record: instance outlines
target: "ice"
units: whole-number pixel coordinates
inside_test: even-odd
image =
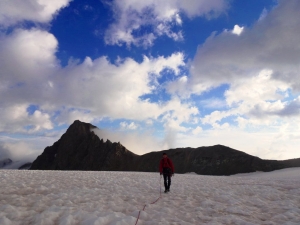
[[[163,192],[163,182],[158,173],[127,172],[81,171],[32,171],[0,170],[0,225],[36,224],[45,225],[51,224],[68,225],[80,224],[85,225],[134,225],[140,210],[146,205],[145,211],[140,213],[139,225],[207,224],[254,225],[260,224],[265,225],[277,224],[300,225],[300,168],[294,168],[265,173],[261,172],[228,176],[204,176],[192,174],[177,174],[172,179],[171,193],[167,194],[162,193],[162,198],[154,204],[150,204],[160,196],[160,184]]]

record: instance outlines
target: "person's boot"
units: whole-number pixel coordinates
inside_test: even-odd
[[[167,193],[168,191],[167,192],[168,188],[168,184],[166,183],[163,185],[165,186],[165,190],[164,193]]]

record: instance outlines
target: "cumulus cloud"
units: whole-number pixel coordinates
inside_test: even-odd
[[[152,151],[156,151],[160,150],[173,148],[177,146],[177,136],[179,133],[188,131],[189,129],[182,124],[186,122],[187,123],[192,121],[194,117],[198,115],[199,112],[197,108],[190,103],[182,103],[179,98],[174,98],[162,106],[162,114],[161,118],[156,118],[155,121],[163,124],[164,129],[162,134],[160,138],[156,136],[152,126],[153,125],[151,120],[145,120],[148,127],[144,127],[140,126],[134,122],[120,122],[120,130],[116,130],[112,131],[108,130],[96,129],[94,131],[100,138],[104,139],[109,139],[116,142],[120,141],[125,147],[137,154],[143,154]]]
[[[190,83],[194,92],[200,93],[224,83],[230,84],[236,81],[257,75],[262,69],[269,69],[273,71],[272,79],[280,80],[290,84],[294,90],[300,91],[300,83],[299,79],[295,79],[299,74],[299,64],[300,50],[298,38],[300,30],[300,3],[296,0],[290,1],[279,1],[279,5],[272,10],[262,19],[258,21],[250,28],[244,28],[242,33],[236,35],[230,32],[224,32],[218,35],[214,34],[206,40],[203,46],[199,47],[191,69],[192,76]]]
[[[22,134],[14,135],[15,133],[10,134],[10,130],[1,132],[0,139],[0,159],[10,158],[14,162],[9,168],[15,169],[20,167],[25,163],[29,162],[33,162],[37,157],[39,155],[42,153],[46,146],[50,146],[60,138],[62,134],[62,131],[52,131],[54,130],[49,131],[44,134],[40,135],[32,134]]]
[[[276,112],[278,115],[283,116],[299,116],[300,114],[300,97],[298,96],[297,98],[293,100],[288,104],[284,105],[284,107],[283,107]]]
[[[51,21],[53,17],[61,8],[66,7],[71,0],[54,0],[50,1],[46,0],[4,0],[0,2],[0,25],[7,27],[7,26],[14,25],[19,22],[23,22],[24,20],[42,23],[46,23]]]
[[[169,93],[175,95],[179,95],[179,96],[184,98],[184,97],[188,98],[190,94],[190,92],[187,92],[188,81],[188,77],[185,75],[178,78],[178,79],[174,81],[168,82],[166,89]]]
[[[142,99],[141,97],[154,91],[160,87],[157,80],[161,77],[164,70],[172,71],[176,76],[180,73],[181,67],[185,66],[183,53],[175,53],[166,58],[162,56],[155,58],[145,56],[142,62],[137,62],[130,58],[120,59],[115,63],[111,63],[106,57],[101,57],[94,60],[88,57],[81,63],[71,63],[64,68],[60,67],[55,56],[57,41],[53,35],[47,32],[35,29],[29,30],[17,30],[7,36],[2,36],[0,43],[0,59],[0,64],[2,72],[1,77],[2,81],[0,87],[1,115],[8,120],[0,125],[2,130],[17,131],[39,131],[43,129],[52,129],[54,120],[57,124],[70,123],[77,118],[89,122],[99,121],[104,117],[115,119],[122,118],[136,120],[155,119],[169,111],[175,111],[172,113],[178,117],[182,114],[186,119],[186,112],[194,112],[193,106],[182,104],[178,100],[163,102],[152,102],[148,99]],[[38,109],[31,114],[26,111],[30,105],[39,105]],[[180,122],[184,120],[179,118]]]
[[[225,100],[213,97],[211,98],[205,99],[200,101],[200,105],[205,108],[209,109],[213,109],[224,108],[228,107],[228,105],[226,101]]]
[[[125,130],[129,130],[127,129],[132,130],[136,130],[138,128],[138,124],[137,126],[134,122],[129,123],[125,122],[121,122],[120,125],[121,128]]]
[[[291,123],[285,128],[280,126],[271,128],[267,131],[262,127],[255,132],[251,132],[234,127],[228,127],[225,129],[216,128],[216,129],[205,130],[201,132],[187,133],[181,133],[177,135],[177,147],[186,147],[186,143],[189,143],[189,146],[193,147],[206,146],[210,146],[220,144],[233,148],[264,159],[271,159],[284,160],[299,157],[299,153],[297,149],[300,143],[300,132],[295,130],[296,126]]]
[[[202,127],[198,126],[196,128],[192,130],[192,133],[193,135],[197,135],[201,133],[202,131],[203,133],[203,131]]]
[[[0,36],[0,66],[1,70],[0,101],[0,115],[4,122],[0,125],[0,131],[15,132],[32,132],[39,131],[43,129],[52,129],[53,125],[51,121],[51,114],[39,109],[30,114],[27,110],[31,104],[45,104],[48,100],[50,96],[47,90],[51,89],[47,80],[59,67],[55,54],[57,46],[57,41],[53,35],[45,31],[35,29],[27,30],[18,29],[7,35]]]
[[[223,92],[224,98],[222,106],[200,118],[200,125],[210,126],[210,129],[206,129],[201,132],[197,132],[197,128],[178,133],[177,138],[178,145],[184,146],[187,142],[194,146],[211,145],[218,142],[263,158],[285,159],[300,155],[293,150],[298,143],[300,131],[298,125],[299,121],[299,96],[300,84],[298,79],[300,71],[299,63],[300,53],[300,46],[297,39],[300,29],[300,19],[299,15],[300,5],[299,1],[293,0],[289,1],[279,1],[277,6],[267,13],[265,9],[257,22],[250,28],[237,26],[230,32],[226,30],[220,34],[214,33],[198,49],[190,70],[191,76],[180,77],[168,85],[169,92],[185,98],[190,97],[192,93],[199,95],[206,93],[221,85],[225,84],[229,87]],[[203,105],[206,109],[214,109],[207,99]]]
[[[0,137],[0,160],[5,158],[9,158],[14,161],[21,161],[25,163],[28,162],[32,162],[36,157],[42,153],[46,146],[49,146],[53,144],[57,140],[59,136],[57,135],[56,135],[52,137],[34,137],[28,138],[30,137],[24,138],[10,138],[3,136]]]
[[[148,0],[144,1],[130,0],[128,1],[116,0],[111,3],[116,18],[116,22],[110,26],[106,33],[105,40],[107,44],[113,44],[121,45],[125,43],[129,47],[131,44],[136,45],[151,46],[156,38],[159,36],[165,35],[170,38],[176,41],[183,40],[183,36],[181,31],[174,31],[174,27],[182,25],[182,20],[180,14],[184,13],[187,17],[192,18],[198,16],[203,16],[210,17],[215,16],[225,11],[228,7],[226,1],[222,0],[213,0],[209,1],[201,0],[192,0],[187,3],[187,2],[179,0],[170,0],[162,1]],[[150,28],[151,32],[145,32],[144,27]]]
[[[139,63],[129,58],[123,60],[115,64],[110,63],[105,57],[101,57],[93,61],[87,57],[83,63],[76,65],[71,65],[61,70],[56,76],[52,77],[53,89],[55,104],[63,106],[67,108],[76,108],[89,110],[91,115],[99,117],[121,118],[137,120],[142,120],[150,118],[156,118],[167,110],[173,110],[177,111],[176,106],[172,106],[167,103],[162,103],[152,102],[148,99],[141,100],[141,97],[152,92],[157,89],[159,85],[157,79],[161,76],[161,72],[166,69],[171,70],[176,74],[180,72],[180,67],[184,65],[183,57],[183,53],[175,53],[168,57],[149,58],[145,56],[143,61]],[[76,94],[79,89],[81,94]]]
[[[299,107],[298,102],[299,96],[295,99],[289,94],[290,87],[283,81],[272,79],[272,71],[268,70],[262,70],[258,75],[244,80],[238,80],[232,83],[229,89],[225,91],[224,96],[228,107],[222,111],[214,111],[201,119],[203,123],[206,123],[211,125],[215,125],[223,119],[233,116],[237,117],[236,121],[240,127],[245,127],[246,124],[259,125],[268,125],[276,123],[280,120],[282,116],[288,117],[292,116],[299,115]]]
[[[109,140],[113,142],[119,142],[129,150],[135,153],[136,154],[140,155],[153,151],[157,151],[167,149],[171,148],[170,147],[168,137],[162,138],[163,139],[156,138],[154,137],[153,132],[154,131],[149,130],[142,132],[138,131],[125,132],[121,130],[113,131],[109,130],[105,130],[96,128],[97,129],[93,129],[94,133],[98,135],[99,138],[105,140],[103,141]]]
[[[0,37],[0,56],[1,78],[3,82],[7,82],[11,86],[25,82],[29,79],[37,79],[44,78],[54,71],[51,70],[58,66],[58,62],[55,56],[58,44],[57,40],[54,36],[46,31],[35,29],[28,30],[16,29],[11,34],[7,35],[2,34]]]
[[[91,111],[87,109],[75,108],[69,107],[63,107],[58,106],[56,109],[56,106],[53,104],[51,108],[53,108],[58,111],[60,112],[59,117],[56,117],[55,121],[59,124],[71,124],[76,120],[85,121],[83,122],[89,123],[93,123],[98,121],[98,119],[95,115],[91,114]],[[46,108],[48,108],[47,105]]]
[[[244,27],[240,27],[239,25],[235,25],[233,31],[232,29],[232,33],[238,35],[239,36],[243,31]]]
[[[33,160],[36,156],[36,152],[32,150],[31,146],[27,145],[29,144],[24,142],[19,142],[17,143],[0,143],[0,159],[9,158],[13,160],[13,161],[24,160]]]
[[[0,107],[0,116],[3,121],[0,125],[0,132],[23,132],[30,133],[39,131],[44,129],[48,130],[53,128],[53,125],[51,121],[50,115],[39,110],[35,110],[33,114],[31,116],[27,110],[29,106],[25,104],[19,104],[21,105],[14,104],[16,105],[12,104],[10,106],[6,107]]]
[[[290,112],[294,115],[299,112],[297,104],[291,102],[295,102],[300,89],[299,77],[300,69],[298,60],[300,57],[300,46],[297,38],[300,34],[300,17],[299,15],[300,5],[299,1],[293,0],[289,1],[280,1],[276,7],[262,18],[262,17],[250,28],[244,27],[240,34],[241,27],[235,27],[236,32],[231,32],[225,31],[220,34],[212,34],[198,50],[190,69],[191,76],[187,77],[181,77],[169,84],[169,93],[176,93],[180,96],[185,97],[191,94],[201,94],[209,91],[223,84],[227,84],[229,87],[224,96],[228,106],[233,107],[230,111],[222,114],[230,116],[239,114],[251,117],[264,118],[267,116],[272,116]]]

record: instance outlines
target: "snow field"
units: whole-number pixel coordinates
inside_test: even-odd
[[[187,174],[177,174],[172,178],[171,193],[167,194],[162,193],[162,198],[153,205],[149,204],[157,199],[160,193],[160,177],[158,173],[119,172],[61,171],[34,171],[0,170],[0,225],[36,224],[45,225],[51,224],[66,225],[80,224],[85,225],[134,225],[139,211],[143,208],[144,204],[148,204],[145,210],[141,212],[139,225],[175,225],[206,224],[255,225],[259,224],[266,225],[278,224],[295,225],[300,225],[300,167],[267,173],[240,174],[228,177],[218,177]],[[163,191],[163,179],[161,185]]]

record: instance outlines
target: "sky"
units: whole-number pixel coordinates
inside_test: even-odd
[[[127,149],[137,154],[179,147],[197,147],[221,144],[264,159],[275,159],[280,160],[300,157],[300,73],[300,1],[296,0],[167,0],[163,1],[153,0],[1,0],[0,8],[0,158],[10,157],[15,160],[26,159],[31,160],[56,141],[76,119],[91,123],[99,128],[96,132],[100,138],[122,143]]]

